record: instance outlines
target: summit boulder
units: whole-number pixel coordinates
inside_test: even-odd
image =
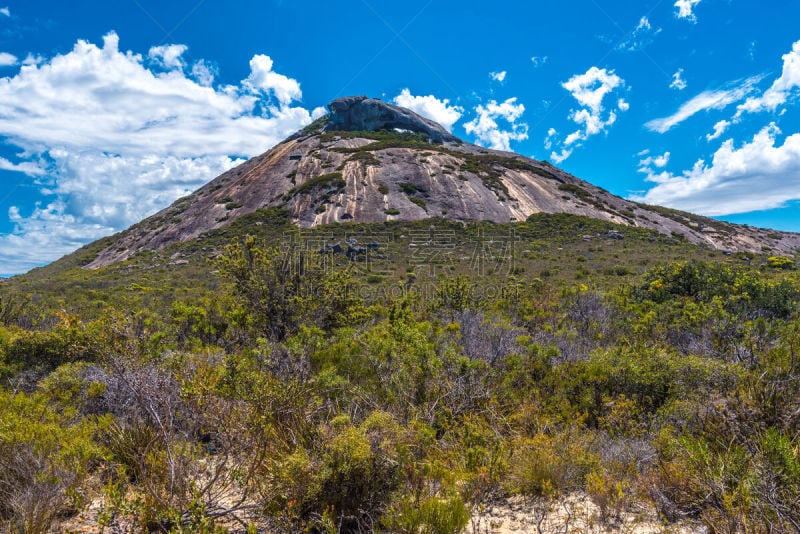
[[[457,142],[458,139],[437,123],[423,117],[408,109],[392,105],[377,99],[369,98],[365,96],[353,96],[336,99],[329,104],[330,118],[326,127],[326,131],[357,131],[404,130],[426,134],[432,143]]]

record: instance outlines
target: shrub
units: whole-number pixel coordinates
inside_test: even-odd
[[[771,256],[767,258],[767,262],[770,267],[776,269],[780,269],[789,270],[794,268],[794,261],[790,258],[782,256]]]
[[[303,321],[324,328],[332,328],[359,319],[359,308],[361,301],[353,290],[350,272],[342,268],[324,268],[320,254],[296,254],[292,251],[284,253],[275,248],[261,246],[254,238],[250,237],[237,244],[228,246],[217,261],[221,273],[230,281],[234,295],[241,299],[248,315],[244,320],[255,326],[255,336],[266,336],[273,340],[282,340],[298,330]]]
[[[408,195],[412,195],[416,193],[417,193],[418,189],[417,187],[410,183],[404,182],[405,183],[400,183],[398,186],[400,191]]]
[[[529,438],[520,438],[514,441],[509,474],[505,488],[512,493],[540,497],[550,497],[584,488],[586,476],[597,466],[598,460],[594,454],[590,452],[590,444],[591,434],[584,429],[574,427],[559,430],[550,434],[537,434]]]
[[[421,198],[417,197],[409,197],[409,200],[414,204],[418,206],[424,210],[426,210],[426,205],[425,201]]]
[[[0,526],[4,531],[43,534],[49,531],[56,518],[67,511],[79,509],[85,504],[78,496],[91,466],[102,458],[102,452],[93,439],[94,433],[103,425],[108,423],[108,417],[95,420],[73,418],[75,412],[70,410],[60,413],[50,408],[42,395],[11,394],[0,389]]]
[[[402,472],[397,449],[397,427],[389,414],[375,413],[359,426],[350,425],[348,418],[331,421],[331,425],[309,447],[299,447],[270,466],[267,472],[270,488],[267,507],[274,515],[286,511],[286,517],[290,522],[312,528],[332,524],[345,532],[374,531],[377,521],[389,507],[394,493],[400,485]]]
[[[558,190],[567,192],[571,193],[576,196],[583,199],[589,198],[591,195],[588,191],[581,187],[577,185],[569,183],[563,183],[558,185]]]
[[[401,534],[457,534],[463,531],[470,518],[470,513],[459,496],[446,497],[432,496],[420,501],[412,498],[406,498],[392,505],[391,509],[382,517],[382,522],[389,531]]]
[[[321,175],[308,179],[299,186],[291,190],[286,194],[290,197],[296,195],[307,193],[317,190],[336,190],[344,188],[346,183],[341,172],[335,172]]]

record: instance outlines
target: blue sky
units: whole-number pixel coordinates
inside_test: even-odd
[[[340,95],[363,94],[399,103],[441,122],[462,139],[547,160],[618,195],[754,225],[800,232],[800,2],[761,2],[737,0],[673,0],[651,1],[583,0],[556,2],[408,0],[404,2],[267,0],[130,0],[69,2],[0,0],[0,275],[19,273],[54,260],[87,242],[123,229],[188,193],[231,166],[264,151],[323,112],[323,106]]]

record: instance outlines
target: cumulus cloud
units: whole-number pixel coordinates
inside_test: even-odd
[[[580,146],[590,137],[606,131],[612,125],[616,122],[617,115],[615,110],[606,111],[603,102],[606,96],[624,85],[624,80],[611,70],[601,69],[597,67],[592,67],[584,73],[574,75],[562,85],[582,107],[578,109],[571,110],[568,119],[577,124],[579,128],[566,136],[563,141],[558,142],[557,132],[553,129],[549,131],[545,146],[552,148],[555,144],[560,146],[561,152],[554,151],[550,156],[557,164],[563,161],[571,155],[575,147]],[[617,99],[616,111],[627,111],[630,107],[629,103],[622,98]]]
[[[22,62],[22,65],[27,66],[33,66],[38,65],[44,62],[45,60],[43,56],[28,53],[26,57]]]
[[[18,58],[12,54],[4,52],[0,52],[0,67],[4,67],[13,66],[18,63]]]
[[[688,83],[683,79],[683,75],[684,69],[680,68],[672,75],[672,81],[669,87],[680,91],[686,89]]]
[[[9,7],[2,7],[4,8],[0,8],[0,15],[7,17],[11,17],[11,13]]]
[[[693,11],[695,6],[701,2],[701,0],[677,0],[674,5],[677,8],[676,17],[680,19],[685,19],[695,23],[697,22],[696,16]]]
[[[204,60],[199,60],[192,65],[191,76],[196,82],[205,87],[211,87],[218,73],[218,69],[211,62]]]
[[[181,64],[184,48],[174,45],[150,51],[147,56],[119,50],[119,36],[110,32],[100,46],[81,40],[67,53],[23,64],[16,75],[2,79],[0,86],[0,134],[8,143],[22,149],[20,163],[0,162],[1,167],[34,176],[41,197],[37,205],[12,206],[8,214],[15,227],[14,233],[0,236],[0,273],[20,272],[74,250],[78,245],[121,229],[162,208],[250,156],[261,153],[312,120],[309,111],[295,104],[302,96],[298,82],[273,71],[268,56],[254,56],[251,75],[238,86],[210,87],[211,78],[200,79],[203,73],[184,74]]]
[[[591,67],[586,73],[572,76],[567,82],[562,83],[562,87],[569,91],[573,97],[582,105],[597,113],[602,110],[602,102],[605,96],[624,83],[624,81],[612,71],[595,67]]]
[[[764,93],[757,97],[750,97],[737,108],[737,118],[744,112],[753,113],[765,110],[774,111],[780,106],[786,103],[787,99],[800,88],[800,41],[795,41],[791,51],[782,56],[783,62],[782,73]]]
[[[745,142],[737,149],[732,139],[724,142],[714,155],[710,164],[701,159],[691,168],[678,176],[666,171],[648,173],[647,180],[657,184],[644,195],[632,197],[636,201],[669,206],[696,213],[708,215],[723,215],[777,208],[791,200],[800,199],[800,180],[787,180],[787,176],[800,176],[800,133],[787,136],[782,145],[776,140],[781,131],[772,122],[755,135],[751,142]]]
[[[490,74],[490,78],[495,81],[499,82],[503,82],[505,79],[507,75],[507,71],[501,71],[497,72],[491,72]]]
[[[411,94],[409,89],[405,88],[392,101],[397,105],[409,109],[422,116],[438,123],[451,132],[454,124],[463,116],[464,108],[457,106],[451,106],[449,99],[438,99],[434,95],[420,96],[415,96]]]
[[[706,138],[709,142],[718,138],[728,129],[732,122],[725,120],[721,120],[714,125],[712,133],[706,135]]]
[[[188,50],[188,46],[181,44],[172,44],[153,47],[148,51],[148,57],[161,66],[167,69],[183,69],[185,65],[182,55]]]
[[[273,95],[281,105],[286,105],[301,98],[302,94],[299,83],[295,80],[272,70],[273,65],[273,61],[268,55],[256,55],[250,60],[251,75],[247,78],[246,83],[249,87],[266,95]]]
[[[517,97],[512,97],[500,103],[492,99],[487,105],[478,105],[475,109],[476,117],[471,121],[463,125],[467,133],[475,136],[478,143],[493,149],[499,150],[510,151],[510,141],[523,141],[528,138],[528,124],[518,122],[525,110],[524,104],[517,102]],[[506,125],[505,129],[497,121],[502,120]]]
[[[754,90],[756,84],[761,80],[763,76],[755,76],[738,83],[730,88],[704,91],[683,104],[676,113],[670,116],[649,121],[644,126],[650,130],[660,133],[664,133],[701,111],[722,109],[743,99]]]

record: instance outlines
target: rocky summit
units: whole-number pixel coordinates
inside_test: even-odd
[[[410,110],[389,104],[380,100],[364,96],[342,97],[333,101],[328,106],[330,115],[325,131],[373,131],[398,129],[420,133],[428,136],[432,143],[457,142],[458,139],[437,123],[423,117]]]
[[[362,96],[339,98],[329,104],[330,113],[266,152],[225,173],[169,207],[110,239],[110,243],[87,267],[99,267],[121,261],[141,250],[158,250],[177,242],[198,238],[206,231],[225,227],[241,216],[263,208],[282,208],[299,227],[352,222],[380,223],[385,221],[442,218],[461,221],[486,220],[501,223],[523,221],[535,213],[564,213],[581,215],[622,225],[643,227],[726,251],[792,253],[800,247],[800,234],[777,232],[730,224],[670,209],[629,202],[546,163],[511,153],[492,150],[461,141],[439,125],[407,109]]]

